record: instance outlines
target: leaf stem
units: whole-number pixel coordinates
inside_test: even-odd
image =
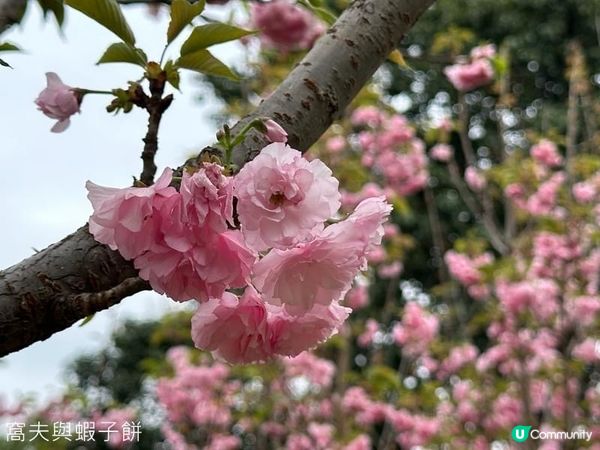
[[[109,95],[114,95],[113,91],[99,90],[76,88],[78,89],[75,89],[83,95],[90,94]]]

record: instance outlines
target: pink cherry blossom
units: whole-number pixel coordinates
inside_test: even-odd
[[[573,322],[583,327],[592,325],[600,312],[600,297],[596,295],[587,295],[585,296],[580,296],[570,299],[569,300],[567,309],[567,313],[571,318]]]
[[[452,391],[452,397],[458,402],[460,402],[468,399],[473,390],[472,384],[468,381],[463,380],[458,382],[453,386]]]
[[[198,348],[211,351],[218,357],[232,363],[242,363],[264,361],[276,355],[295,356],[306,350],[311,349],[334,334],[346,319],[351,310],[334,303],[327,306],[318,305],[301,316],[290,316],[282,308],[265,304],[256,291],[249,285],[241,298],[226,292],[219,298],[200,304],[192,320],[192,338]]]
[[[212,434],[211,439],[208,445],[204,450],[235,450],[239,449],[241,445],[241,441],[239,437],[233,435],[217,434]]]
[[[428,313],[420,306],[414,302],[409,302],[405,308],[402,317],[402,321],[394,326],[392,333],[395,341],[402,349],[406,353],[413,356],[424,352],[431,341],[436,337],[439,326],[438,319],[434,316]]]
[[[103,187],[89,181],[85,184],[88,191],[88,198],[92,204],[94,211],[89,221],[89,228],[90,232],[98,242],[108,245],[113,250],[118,250],[123,257],[127,259],[135,258],[151,248],[156,239],[158,223],[153,216],[157,200],[177,195],[177,191],[173,187],[169,187],[173,172],[167,167],[154,185],[144,188],[126,188],[122,189]]]
[[[478,265],[475,260],[471,259],[469,256],[450,250],[445,254],[444,259],[448,267],[450,274],[462,284],[468,286],[479,284],[482,279],[482,275],[478,269]]]
[[[231,414],[229,410],[212,399],[206,398],[197,402],[191,414],[191,419],[194,425],[202,427],[211,426],[226,426],[231,420]]]
[[[572,190],[573,196],[577,202],[582,203],[588,203],[592,201],[596,196],[598,192],[597,187],[592,183],[583,181],[585,182],[580,182],[573,185]]]
[[[362,334],[359,335],[357,339],[358,344],[362,347],[367,347],[371,345],[374,337],[379,330],[379,326],[378,322],[373,319],[368,319],[365,325],[365,329]]]
[[[485,427],[490,431],[495,432],[501,429],[511,429],[515,423],[520,423],[523,415],[522,403],[519,399],[515,398],[508,393],[501,393],[492,405],[492,411],[485,422]]]
[[[199,305],[192,319],[192,337],[196,346],[202,349],[212,351],[217,356],[233,363],[242,363],[267,360],[271,355],[268,346],[268,335],[267,312],[263,303],[253,287],[247,287],[242,298],[238,298],[233,294],[225,292],[220,299],[215,298]]]
[[[446,377],[457,372],[458,371],[467,364],[473,362],[477,357],[479,352],[475,346],[471,344],[465,344],[453,348],[447,358],[442,361],[439,368],[438,376],[442,377]]]
[[[537,216],[548,215],[552,212],[556,205],[559,190],[566,180],[566,175],[562,172],[557,172],[539,186],[536,192],[530,196],[526,203],[526,210],[531,214]]]
[[[467,291],[468,293],[473,299],[478,300],[482,300],[489,296],[490,294],[490,290],[488,286],[484,284],[479,284],[477,285],[472,285],[467,287]]]
[[[344,304],[354,310],[356,310],[364,307],[368,304],[369,300],[368,290],[368,286],[362,284],[358,284],[353,287],[347,292],[344,300]]]
[[[377,401],[373,401],[369,399],[369,400],[358,412],[356,416],[356,422],[364,426],[370,425],[382,422],[388,419],[390,405],[386,403]]]
[[[424,149],[423,141],[413,138],[409,133],[399,132],[403,136],[399,139],[403,145],[403,151],[399,151],[395,150],[395,146],[399,144],[393,141],[399,137],[396,129],[394,137],[391,133],[380,135],[379,140],[391,139],[389,142],[379,142],[378,145],[382,146],[378,152],[372,155],[375,158],[374,165],[382,174],[393,191],[402,196],[410,195],[422,189],[426,184],[428,179],[427,162],[427,158]]]
[[[326,305],[341,298],[349,288],[354,277],[366,264],[366,256],[370,250],[380,243],[383,235],[383,224],[392,209],[381,197],[364,200],[349,217],[342,221],[329,226],[312,240],[287,250],[272,249],[255,267],[253,282],[268,302],[274,305],[282,305],[290,314],[300,314],[309,310],[316,304]]]
[[[597,340],[591,337],[588,337],[582,342],[578,344],[573,348],[572,353],[573,357],[581,360],[585,362],[590,364],[595,362],[600,361],[600,341]]]
[[[140,277],[149,281],[155,291],[166,294],[174,300],[183,301],[191,299],[202,301],[222,295],[226,288],[245,287],[249,280],[250,274],[256,258],[255,253],[246,247],[240,232],[236,230],[231,230],[220,234],[209,234],[199,241],[189,250],[184,252],[173,249],[166,245],[154,245],[151,250],[137,257],[134,262],[135,267],[140,271]]]
[[[314,441],[317,449],[326,450],[331,448],[331,444],[333,437],[335,429],[332,424],[322,424],[314,422],[311,422],[307,428],[308,433]]]
[[[562,165],[563,159],[559,153],[556,144],[546,139],[542,139],[535,145],[531,149],[531,154],[534,159],[541,164],[548,167],[554,167]]]
[[[432,147],[430,151],[430,157],[435,160],[443,162],[448,162],[452,157],[454,153],[453,149],[450,145],[441,143]]]
[[[286,376],[291,377],[300,376],[304,376],[311,382],[316,385],[324,388],[329,387],[332,383],[336,369],[334,364],[327,359],[320,358],[309,352],[303,352],[293,358],[287,358],[283,359]]]
[[[188,445],[184,436],[180,433],[173,429],[173,427],[169,424],[164,424],[161,428],[161,432],[162,432],[167,442],[172,448],[174,450],[191,450],[189,445]]]
[[[327,140],[325,145],[327,150],[331,153],[334,154],[340,153],[347,145],[346,140],[343,136],[333,136]]]
[[[454,124],[449,116],[445,116],[440,118],[439,118],[434,122],[433,126],[434,128],[442,131],[447,133],[451,132],[454,128]]]
[[[314,445],[309,437],[303,434],[295,433],[297,434],[292,434],[287,438],[285,450],[314,450]]]
[[[436,418],[431,418],[420,415],[414,415],[412,418],[412,425],[410,429],[403,433],[399,433],[396,438],[396,442],[400,444],[404,448],[412,448],[425,445],[434,437],[439,433],[440,424],[440,420]]]
[[[454,87],[458,90],[463,92],[467,92],[490,83],[493,79],[494,75],[494,71],[490,62],[486,59],[477,59],[470,63],[452,65],[445,68],[444,73]]]
[[[507,185],[504,191],[505,196],[513,202],[518,208],[525,209],[527,208],[527,204],[525,187],[521,184],[517,183],[512,183]]]
[[[377,270],[378,276],[383,279],[391,279],[397,277],[403,270],[403,265],[400,261],[395,261],[390,264],[380,265]]]
[[[344,210],[349,210],[355,207],[362,201],[368,198],[373,197],[378,197],[386,195],[385,191],[378,185],[374,183],[370,182],[362,186],[361,191],[351,193],[342,189],[342,199],[341,199]]]
[[[270,437],[277,437],[286,436],[287,430],[285,426],[279,423],[272,421],[263,422],[260,426],[260,431],[266,435]]]
[[[466,168],[464,175],[465,179],[468,186],[474,191],[478,192],[483,190],[487,186],[487,182],[485,177],[480,170],[472,166]]]
[[[336,333],[348,316],[351,310],[334,302],[328,306],[316,305],[308,312],[299,316],[290,315],[280,307],[267,305],[269,328],[269,342],[273,353],[286,356],[295,356],[306,350],[313,348]]]
[[[543,259],[547,264],[553,262],[553,260],[560,261],[571,261],[581,255],[581,248],[577,241],[571,236],[541,231],[534,238],[534,242],[533,253],[534,259]]]
[[[388,222],[384,224],[384,237],[387,238],[391,238],[399,235],[400,233],[400,229],[397,224]]]
[[[272,142],[287,142],[288,133],[278,123],[271,119],[269,119],[264,122],[266,129],[266,135],[268,139]]]
[[[317,36],[324,31],[309,12],[297,6],[289,0],[276,0],[266,3],[251,3],[251,20],[254,27],[260,31],[261,38],[266,45],[284,51],[309,48],[314,42]]]
[[[225,177],[222,173],[222,167],[216,164],[204,164],[202,168],[190,175],[186,170],[183,174],[180,191],[184,208],[192,225],[198,227],[208,227],[212,232],[221,233],[228,229],[227,223],[233,223],[233,186],[230,178]]]
[[[382,111],[378,108],[374,106],[363,106],[358,108],[352,113],[351,120],[352,124],[358,126],[363,125],[367,125],[372,127],[376,127],[382,124],[385,119],[385,116]]]
[[[234,193],[238,200],[237,208],[242,231],[247,242],[252,248],[260,251],[271,247],[286,248],[305,238],[314,229],[322,228],[323,222],[333,216],[340,207],[340,195],[338,189],[338,182],[332,175],[332,171],[319,160],[308,161],[302,157],[301,153],[282,143],[273,143],[264,148],[256,158],[244,166],[234,179]]]
[[[366,391],[362,387],[356,386],[349,387],[344,393],[341,404],[343,409],[347,412],[354,412],[362,410],[366,408],[366,407],[371,401]]]
[[[543,321],[548,319],[558,311],[559,301],[558,299],[560,291],[556,283],[550,279],[534,279],[511,283],[507,283],[502,280],[496,281],[496,292],[501,304],[509,314],[517,314],[525,310],[533,312],[538,319]]]
[[[496,46],[493,44],[484,44],[486,45],[477,46],[471,50],[470,55],[473,60],[482,59],[490,59],[496,56]]]
[[[76,113],[80,112],[80,103],[81,99],[75,92],[73,88],[63,83],[56,73],[52,72],[46,72],[47,86],[39,95],[35,102],[39,109],[47,116],[58,121],[51,129],[52,132],[58,133],[67,129],[70,123],[70,117]]]

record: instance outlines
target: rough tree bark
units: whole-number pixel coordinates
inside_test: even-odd
[[[254,117],[273,117],[288,131],[290,146],[305,152],[344,110],[355,95],[369,79],[420,16],[436,0],[355,0],[332,27],[294,69],[276,91],[251,114],[234,127],[233,133]],[[78,320],[94,312],[110,307],[129,295],[149,288],[148,284],[138,278],[135,269],[116,252],[96,242],[84,226],[57,243],[0,273],[0,356],[16,351],[68,327]],[[240,166],[255,156],[266,142],[261,134],[253,133],[235,150],[234,161]]]

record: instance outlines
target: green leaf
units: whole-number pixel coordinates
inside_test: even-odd
[[[299,4],[303,6],[329,25],[333,25],[337,20],[337,16],[329,10],[323,7],[316,5],[314,1],[308,0],[299,0]]]
[[[44,19],[50,11],[54,16],[59,26],[61,28],[64,20],[64,5],[63,0],[37,0],[43,12]]]
[[[389,367],[381,365],[376,365],[370,367],[367,371],[366,378],[373,391],[380,395],[388,391],[397,391],[400,389],[401,385],[399,376],[397,372]]]
[[[403,55],[400,51],[396,49],[396,50],[392,51],[388,57],[388,59],[396,64],[402,69],[407,69],[412,70],[412,69],[407,63]]]
[[[216,58],[207,50],[202,49],[189,54],[183,55],[176,61],[176,65],[183,68],[206,74],[220,76],[235,80],[239,79],[226,65]]]
[[[7,62],[0,58],[0,65],[6,67],[12,68]]]
[[[180,77],[178,69],[175,65],[172,60],[168,60],[164,67],[167,77],[167,81],[175,88],[179,90]]]
[[[0,43],[0,52],[17,51],[17,52],[22,50],[21,49],[15,45],[7,42],[3,43]]]
[[[124,17],[120,7],[116,0],[64,0],[66,4],[78,10],[114,33],[125,42],[131,45],[135,45],[135,38],[132,31]]]
[[[170,21],[167,32],[167,44],[171,43],[181,32],[185,27],[191,23],[194,18],[201,14],[205,6],[205,0],[198,0],[195,4],[190,4],[188,0],[173,0],[171,4]]]
[[[142,50],[125,43],[116,43],[109,46],[100,59],[96,64],[111,63],[130,63],[145,67],[147,62],[147,56]]]
[[[189,54],[216,44],[235,40],[254,33],[254,31],[247,30],[230,25],[221,23],[212,23],[205,25],[195,27],[191,34],[181,47],[181,55]]]

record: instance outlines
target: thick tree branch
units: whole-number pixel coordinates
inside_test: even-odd
[[[423,13],[436,0],[355,0],[271,96],[262,103],[254,112],[243,119],[233,128],[233,135],[251,120],[258,117],[271,117],[284,127],[288,133],[290,146],[305,152],[336,119],[342,115],[345,108],[383,62],[392,50],[398,46],[406,33]],[[240,166],[254,157],[267,142],[264,136],[255,131],[248,134],[244,143],[234,156],[234,162]]]
[[[244,119],[234,128],[234,132],[255,117],[273,117],[288,131],[291,145],[303,151],[308,149],[343,111],[356,94],[421,15],[436,0],[356,0],[313,48],[274,93],[260,105],[254,113]],[[0,273],[0,356],[23,348],[69,326],[93,310],[102,309],[116,303],[126,296],[148,288],[147,283],[126,281],[137,276],[131,262],[125,261],[119,254],[96,242],[84,226],[70,236],[25,260]],[[259,133],[251,133],[236,150],[233,160],[240,166],[255,156],[266,142]],[[80,306],[81,301],[94,303],[92,308]],[[125,288],[116,288],[123,283]]]
[[[55,332],[64,329],[83,317],[100,310],[105,309],[120,301],[124,297],[149,287],[147,283],[137,278],[137,273],[130,263],[125,262],[119,254],[105,246],[94,241],[86,225],[57,243],[0,273],[0,350],[3,355],[49,337]],[[133,279],[137,281],[125,281]]]

